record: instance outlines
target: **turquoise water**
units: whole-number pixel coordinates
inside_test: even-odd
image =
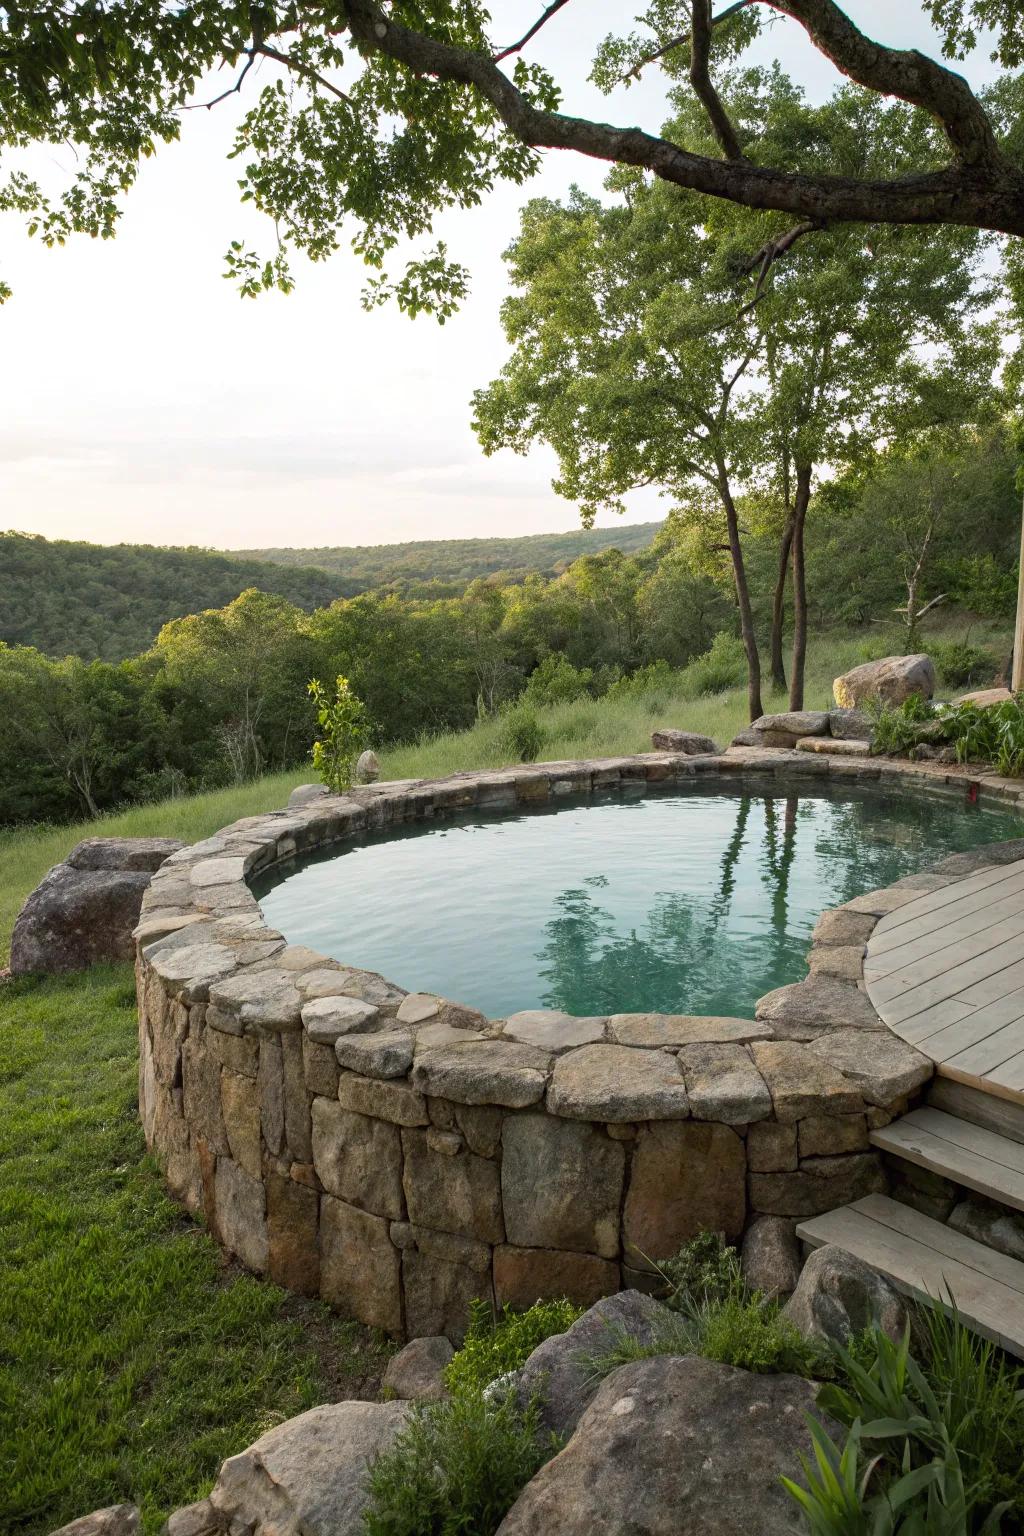
[[[299,867],[271,889],[256,889],[267,921],[294,943],[305,944],[344,963],[375,970],[408,989],[436,992],[498,1017],[523,1008],[548,1007],[583,1015],[633,1010],[752,1016],[757,997],[774,987],[803,978],[811,930],[822,910],[932,864],[949,853],[1021,835],[1021,822],[1013,814],[979,809],[958,798],[876,790],[804,793],[775,797],[692,789],[569,804],[563,808],[428,824],[363,838]]]

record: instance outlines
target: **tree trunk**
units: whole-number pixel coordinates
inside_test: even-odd
[[[750,597],[741,544],[737,511],[732,495],[725,466],[719,463],[719,489],[726,515],[730,553],[740,619],[741,634],[746,655],[748,674],[748,701],[749,717],[752,722],[762,715],[760,658],[757,643]]]
[[[804,706],[804,683],[807,637],[807,602],[804,548],[804,534],[806,515],[811,493],[812,465],[798,465],[796,471],[796,491],[793,511],[792,558],[794,625],[789,705],[791,710],[802,710]]]
[[[786,691],[787,681],[783,653],[783,633],[785,617],[785,596],[793,534],[793,510],[789,508],[780,543],[778,569],[773,604],[771,639],[771,676],[773,690]]]

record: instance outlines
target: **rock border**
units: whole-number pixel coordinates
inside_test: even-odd
[[[721,756],[655,753],[378,784],[333,797],[306,785],[283,811],[247,818],[170,857],[151,880],[136,933],[140,1036],[139,1099],[146,1136],[174,1195],[206,1220],[217,1240],[247,1267],[399,1337],[461,1334],[471,1298],[518,1305],[561,1294],[588,1304],[622,1285],[652,1285],[652,1265],[704,1227],[738,1240],[751,1218],[767,1215],[795,1221],[887,1187],[883,1161],[869,1146],[869,1131],[902,1113],[933,1073],[932,1062],[888,1031],[863,991],[862,959],[869,932],[883,912],[989,863],[1022,856],[1024,844],[990,844],[823,914],[815,931],[808,979],[762,997],[754,1021],[642,1013],[583,1019],[539,1009],[494,1021],[451,1000],[405,991],[385,978],[289,944],[265,923],[247,882],[275,865],[371,829],[449,816],[465,809],[527,809],[577,795],[599,795],[704,779],[901,783],[911,779],[941,793],[974,792],[998,804],[1024,801],[1024,785],[925,765],[781,751],[731,750]]]

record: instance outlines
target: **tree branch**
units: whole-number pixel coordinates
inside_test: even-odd
[[[247,57],[247,61],[241,71],[235,84],[208,101],[186,105],[182,110],[209,110],[232,95],[241,92],[243,82],[258,57],[264,57],[280,63],[291,72],[302,75],[347,104],[352,105],[346,93],[327,79],[311,66],[261,41],[255,41],[252,46],[241,50]]]
[[[959,161],[965,165],[981,166],[997,164],[1002,158],[991,124],[964,78],[918,51],[894,49],[871,40],[858,29],[834,0],[757,0],[801,23],[813,43],[841,72],[858,83],[882,95],[893,96],[925,110],[938,120]]]
[[[493,62],[498,63],[511,55],[521,51],[543,27],[552,16],[566,5],[569,0],[552,0],[538,20],[533,24],[519,41],[507,47],[493,56]]]
[[[354,39],[366,54],[380,53],[415,72],[475,88],[491,105],[510,133],[530,147],[566,149],[600,160],[639,167],[677,185],[753,208],[773,208],[803,220],[903,224],[949,224],[1024,235],[1024,173],[996,149],[995,158],[890,181],[795,173],[745,162],[696,155],[638,128],[624,128],[534,107],[487,55],[443,42],[388,17],[373,0],[341,0]],[[832,0],[786,0],[787,10],[809,9]],[[941,76],[958,79],[936,65],[931,67]]]
[[[732,160],[741,160],[745,157],[730,119],[711,79],[709,61],[713,22],[711,12],[711,0],[691,0],[691,59],[689,77],[695,93],[703,106],[711,124],[712,129],[726,157]]]

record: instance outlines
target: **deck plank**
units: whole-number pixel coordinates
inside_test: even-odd
[[[1021,909],[1020,897],[1024,891],[1024,872],[1012,881],[976,894],[955,904],[955,917],[950,917],[948,907],[916,916],[894,929],[872,934],[872,951],[879,957],[934,936],[941,942],[943,935],[952,929],[961,930],[964,936]]]
[[[874,1195],[801,1223],[797,1229],[799,1238],[815,1247],[834,1242],[882,1272],[904,1293],[945,1303],[950,1295],[964,1319],[980,1333],[1016,1355],[1024,1357],[1024,1264],[1001,1255],[885,1196]]]
[[[971,1189],[991,1199],[1018,1210],[1024,1210],[1024,1148],[1014,1141],[933,1108],[926,1107],[914,1111],[871,1135],[872,1144],[884,1151]]]
[[[969,897],[976,892],[1010,879],[1016,879],[1024,870],[1024,859],[1012,864],[993,867],[934,891],[925,893],[882,917],[874,930],[875,934],[887,933],[907,921],[911,921],[928,911],[933,911]]]

